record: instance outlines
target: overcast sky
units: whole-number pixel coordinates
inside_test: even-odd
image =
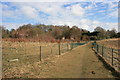
[[[1,1],[0,6],[2,6],[2,25],[6,27],[6,28],[10,30],[10,29],[14,28],[15,29],[19,27],[21,25],[30,23],[33,24],[41,24],[52,25],[50,24],[57,25],[66,25],[71,26],[75,25],[79,27],[80,28],[86,29],[92,31],[93,31],[95,27],[100,26],[106,29],[110,29],[114,28],[118,29],[118,3],[117,1],[111,2],[92,2],[91,0],[88,2],[51,2],[6,2],[2,2]],[[31,1],[33,0],[29,0]]]

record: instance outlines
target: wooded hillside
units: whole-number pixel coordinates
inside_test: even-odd
[[[65,25],[65,26],[48,25],[41,24],[35,25],[28,24],[26,25],[20,26],[19,28],[15,30],[16,29],[12,29],[10,32],[7,28],[6,30],[5,27],[2,27],[2,38],[5,39],[23,39],[21,40],[26,39],[33,39],[39,41],[37,40],[42,41],[48,41],[63,40],[71,40],[75,41],[88,40],[106,39],[107,38],[115,38],[120,37],[120,33],[117,33],[115,29],[109,30],[106,31],[106,30],[101,27],[96,27],[93,32],[91,32],[87,30],[80,28],[79,28],[76,26],[74,26],[70,28],[70,27]]]

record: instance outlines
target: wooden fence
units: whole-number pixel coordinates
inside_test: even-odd
[[[94,42],[92,45],[93,45],[93,48],[98,55],[103,58],[105,62],[109,64],[111,67],[115,69],[115,72],[116,70],[119,74],[120,72],[120,50],[118,49],[109,48],[98,44]]]
[[[38,42],[3,42],[2,51],[4,60],[2,60],[6,62],[13,59],[20,59],[18,60],[22,61],[26,60],[26,62],[31,62],[40,61],[38,60],[42,61],[44,59],[52,57],[56,55],[60,55],[66,52],[71,50],[76,47],[80,45],[83,45],[83,43],[72,43],[74,42],[68,43],[47,43],[43,44]]]

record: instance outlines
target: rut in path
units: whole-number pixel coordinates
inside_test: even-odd
[[[44,77],[57,78],[111,78],[115,77],[113,76],[111,71],[105,68],[103,64],[98,58],[95,54],[91,47],[91,44],[89,43],[84,45],[83,45],[73,49],[73,50],[68,52],[63,55],[59,56],[59,58],[55,58],[52,62],[53,63],[49,64],[51,62],[48,62],[48,64],[46,68],[44,69],[48,71],[46,72],[41,72],[41,73],[40,77]]]

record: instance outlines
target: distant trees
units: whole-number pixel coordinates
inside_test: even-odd
[[[5,29],[6,28],[2,26],[1,29],[2,27],[2,38],[6,38],[11,37],[10,34],[9,30]]]
[[[107,31],[104,29],[100,27],[96,27],[98,28],[95,28],[94,32],[98,32],[97,33],[96,37],[97,35],[97,39],[104,39],[111,38],[115,38],[119,37],[119,33],[118,35],[117,32],[115,28],[114,28],[111,30],[107,30]]]
[[[66,39],[70,39],[71,35],[70,27],[68,26],[63,26],[62,38],[63,37]]]
[[[81,32],[80,28],[76,27],[78,26],[73,26],[70,30],[70,37],[78,41],[78,39],[79,41],[81,36]]]
[[[117,38],[118,36],[120,39],[120,32],[118,32],[117,34]]]
[[[29,24],[21,26],[17,29],[13,29],[10,31],[6,29],[4,28],[6,27],[1,27],[2,29],[2,38],[16,38],[31,39],[42,40],[40,39],[45,40],[60,40],[64,38],[65,39],[71,39],[75,41],[86,40],[95,40],[100,39],[111,38],[120,37],[120,32],[116,33],[118,32],[114,29],[110,30],[107,30],[107,31],[101,27],[96,27],[93,32],[88,31],[84,29],[79,28],[76,26],[74,26],[70,28],[70,27],[66,25],[62,26],[48,25],[40,24],[34,25]]]
[[[101,27],[96,27],[94,30],[94,32],[97,32],[97,39],[105,39],[106,37],[106,30]]]
[[[110,32],[108,29],[107,33],[108,31],[108,35],[110,38],[117,37],[117,31],[113,28]]]

